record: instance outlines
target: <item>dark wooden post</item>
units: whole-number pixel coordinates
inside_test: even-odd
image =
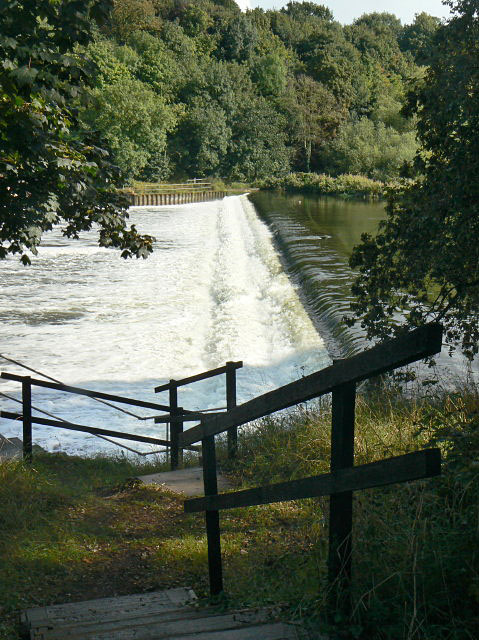
[[[352,527],[352,492],[348,491],[330,495],[329,548],[328,573],[331,590],[331,599],[330,604],[333,611],[341,610],[346,615],[350,614],[351,602],[350,592],[351,574]],[[355,399],[356,387],[355,383],[347,383],[334,388],[332,392],[332,423],[331,446],[331,473],[354,465],[354,431]]]
[[[237,406],[236,390],[236,367],[234,362],[230,361],[226,363],[226,399],[227,411]],[[238,433],[237,426],[227,430],[227,442],[228,458],[232,459],[236,457],[237,453],[237,441]]]
[[[23,409],[22,407],[23,421],[23,459],[26,461],[31,462],[32,458],[32,417],[31,378],[27,375],[22,382],[22,401]]]
[[[208,550],[208,563],[209,569],[210,591],[212,596],[217,595],[223,591],[222,567],[220,534],[219,519],[219,512],[206,510],[205,515]],[[203,470],[204,488],[205,496],[212,495],[217,495],[217,476],[216,457],[214,436],[208,436],[202,440],[202,452]]]
[[[181,462],[182,460],[182,449],[180,452],[178,437],[179,433],[183,431],[183,422],[174,420],[172,420],[170,424],[171,456],[171,470],[176,470]],[[178,406],[178,390],[177,381],[173,379],[169,381],[169,398],[170,414],[174,417],[182,412]]]

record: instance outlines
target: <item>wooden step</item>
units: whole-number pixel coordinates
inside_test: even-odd
[[[194,592],[188,588],[177,588],[173,589],[148,593],[105,598],[73,603],[32,608],[24,611],[21,616],[21,622],[29,629],[37,627],[47,628],[64,627],[68,628],[76,624],[80,624],[86,621],[102,622],[141,617],[180,609],[186,604],[196,599]]]
[[[202,633],[196,633],[188,635],[169,636],[167,640],[299,640],[300,636],[297,635],[297,631],[295,626],[282,623],[275,623],[273,624],[263,625],[240,629],[230,630],[225,630]]]
[[[255,620],[243,619],[241,615],[234,614],[212,615],[204,611],[195,615],[185,616],[172,620],[161,620],[161,615],[154,621],[137,620],[118,623],[110,623],[106,625],[84,625],[71,630],[66,635],[63,628],[53,631],[43,632],[42,640],[62,640],[63,638],[71,640],[129,640],[164,640],[179,637],[208,637],[219,632],[245,631],[249,629],[268,629],[271,625],[267,615],[256,615]],[[287,635],[287,639],[296,636]]]
[[[232,640],[299,640],[298,627],[273,620],[273,609],[249,610],[221,613],[211,609],[200,609],[192,606],[196,597],[193,591],[185,587],[165,591],[82,602],[29,609],[22,614],[22,621],[29,631],[31,640]]]

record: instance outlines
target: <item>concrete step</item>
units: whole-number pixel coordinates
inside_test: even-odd
[[[203,475],[203,471],[202,467],[192,467],[190,468],[139,476],[139,480],[147,484],[152,483],[162,485],[169,490],[183,494],[189,497],[204,496]],[[219,492],[232,488],[226,477],[219,472],[217,478]]]
[[[0,434],[0,462],[5,459],[21,458],[23,453],[23,444],[22,440],[17,437],[6,437]]]

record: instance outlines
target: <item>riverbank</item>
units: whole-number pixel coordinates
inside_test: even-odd
[[[441,478],[357,493],[355,502],[354,565],[354,620],[337,620],[332,637],[374,640],[476,638],[479,627],[478,517],[479,395],[474,388],[463,394],[440,394],[407,400],[392,388],[358,400],[356,447],[356,464],[439,444],[445,457]],[[205,529],[203,514],[183,515],[182,498],[151,485],[138,485],[131,477],[162,469],[157,461],[138,466],[123,458],[83,458],[57,454],[36,455],[31,469],[18,462],[0,464],[0,595],[2,640],[18,640],[17,611],[25,607],[189,585],[203,598],[208,594]],[[325,524],[327,499],[297,501],[224,512],[221,516],[225,584],[231,606],[282,603],[287,618],[307,618],[314,627],[324,630],[324,616],[327,539]],[[301,407],[287,416],[266,419],[241,434],[238,461],[228,467],[219,446],[223,467],[236,487],[250,487],[324,472],[328,470],[330,418],[329,407],[324,403],[312,408]]]
[[[332,195],[340,197],[348,197],[378,199],[385,197],[389,184],[360,175],[345,174],[335,177],[323,174],[309,173],[298,173],[289,173],[285,176],[268,178],[258,183],[258,188],[266,190],[281,190],[292,193],[300,193],[320,195]]]

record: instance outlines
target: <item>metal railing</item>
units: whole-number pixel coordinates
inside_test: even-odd
[[[133,190],[137,195],[148,194],[158,194],[177,193],[197,191],[207,191],[212,190],[213,186],[211,182],[196,180],[198,181],[189,181],[186,183],[169,183],[147,184],[136,184],[133,186]]]

